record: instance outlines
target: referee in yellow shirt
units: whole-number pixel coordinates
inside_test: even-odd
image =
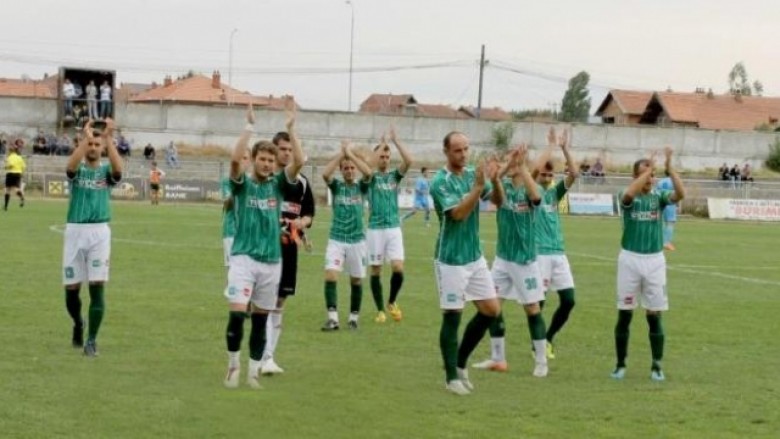
[[[25,161],[19,153],[22,145],[21,139],[17,139],[9,149],[9,153],[6,158],[5,165],[6,175],[5,179],[4,210],[7,210],[12,190],[15,190],[20,199],[20,207],[24,207],[24,196],[22,188],[22,175],[26,167]]]

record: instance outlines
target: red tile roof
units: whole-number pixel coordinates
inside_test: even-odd
[[[285,96],[275,97],[271,95],[267,96],[256,96],[244,91],[237,90],[221,82],[218,74],[210,78],[202,75],[197,75],[173,81],[167,81],[164,85],[148,89],[130,98],[129,102],[149,102],[168,101],[184,103],[215,105],[247,105],[250,101],[257,106],[281,110],[285,108]]]
[[[359,111],[362,112],[384,114],[401,114],[404,107],[417,104],[417,102],[411,94],[394,95],[392,94],[373,94],[361,103]]]
[[[614,89],[610,91],[601,104],[595,114],[596,116],[600,116],[607,107],[610,101],[614,100],[617,104],[624,114],[639,115],[643,114],[654,92],[641,91],[621,90]]]
[[[773,97],[719,95],[700,93],[690,93],[658,92],[652,98],[661,105],[671,122],[693,124],[700,128],[726,130],[754,130],[757,126],[765,123],[776,124],[780,117],[780,98]]]
[[[498,107],[488,108],[483,107],[480,111],[480,119],[484,120],[499,121],[508,121],[512,120],[511,114]],[[469,117],[476,118],[476,107],[470,106],[461,106],[458,111],[465,112]]]
[[[57,98],[57,75],[53,75],[41,80],[14,79],[6,78],[0,78],[0,96],[15,97]]]

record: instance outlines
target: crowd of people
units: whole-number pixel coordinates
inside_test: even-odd
[[[104,80],[98,88],[94,80],[89,80],[87,84],[83,86],[73,82],[68,78],[64,78],[62,88],[63,108],[64,116],[72,117],[78,127],[81,127],[86,120],[103,120],[112,116],[113,112],[112,97],[113,89],[107,80]]]
[[[745,182],[754,182],[753,172],[750,164],[746,163],[741,167],[736,163],[730,168],[725,161],[718,171],[718,179],[733,187]]]

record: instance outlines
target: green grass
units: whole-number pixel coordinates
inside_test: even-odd
[[[778,225],[684,220],[677,227],[677,252],[668,255],[671,310],[665,317],[667,382],[650,383],[646,322],[637,314],[632,325],[628,377],[622,382],[612,382],[615,267],[621,225],[613,219],[565,218],[564,228],[577,288],[577,304],[570,321],[557,338],[558,355],[547,379],[533,379],[527,327],[519,306],[506,303],[509,374],[471,372],[478,391],[466,398],[445,393],[438,344],[439,313],[431,260],[436,228],[425,229],[419,214],[404,227],[407,250],[406,279],[400,300],[406,315],[402,323],[373,324],[373,304],[366,284],[361,330],[324,334],[318,330],[325,317],[322,289],[322,267],[329,212],[322,208],[314,226],[315,254],[301,256],[298,295],[288,302],[277,360],[287,371],[283,376],[263,379],[264,389],[256,392],[245,386],[233,391],[221,387],[226,361],[224,341],[227,307],[222,295],[226,274],[221,264],[220,213],[217,206],[114,204],[112,272],[107,292],[107,312],[99,339],[101,357],[89,360],[70,347],[70,322],[64,308],[60,271],[65,202],[33,200],[24,208],[0,214],[3,233],[0,380],[0,436],[12,438],[71,437],[188,437],[354,438],[657,437],[775,437],[780,428],[780,357]],[[491,260],[496,236],[493,216],[485,215],[482,221],[486,252]],[[490,349],[485,339],[471,359],[484,360]],[[341,281],[340,304],[348,304],[347,283]],[[548,322],[557,301],[553,296],[544,313]]]

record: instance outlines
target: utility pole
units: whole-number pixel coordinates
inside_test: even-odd
[[[481,47],[481,53],[480,64],[479,77],[478,100],[476,115],[477,119],[481,118],[480,117],[482,105],[483,87],[484,68],[486,64],[485,55],[485,47],[484,43]]]

